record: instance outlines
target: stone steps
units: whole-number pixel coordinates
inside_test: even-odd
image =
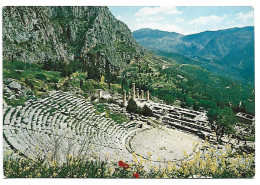
[[[35,156],[35,147],[39,145],[39,146],[43,151],[47,151],[51,149],[56,141],[55,138],[58,137],[65,138],[61,141],[59,150],[66,153],[70,144],[69,139],[64,136],[68,133],[74,136],[70,139],[73,144],[72,149],[75,153],[81,148],[81,144],[86,138],[90,138],[95,146],[100,147],[105,147],[109,149],[122,149],[122,139],[127,133],[127,126],[128,124],[120,125],[112,120],[99,115],[94,112],[96,111],[91,103],[79,98],[75,97],[71,94],[60,91],[53,91],[48,97],[38,100],[25,102],[25,105],[14,108],[10,107],[4,109],[4,118],[3,116],[4,124],[3,131],[8,141],[13,147],[27,156]],[[64,155],[64,153],[60,153],[60,157]]]

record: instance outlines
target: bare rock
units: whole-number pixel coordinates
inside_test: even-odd
[[[14,81],[12,82],[7,86],[10,88],[14,90],[18,90],[17,91],[21,90],[21,85],[17,82]]]
[[[15,95],[11,95],[8,99],[11,100],[13,100],[17,97]]]

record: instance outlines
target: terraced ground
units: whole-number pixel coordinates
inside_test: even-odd
[[[95,154],[101,159],[110,154],[110,156],[120,157],[124,157],[128,158],[130,154],[126,149],[125,144],[125,140],[134,128],[128,127],[132,125],[132,122],[119,124],[110,119],[95,113],[95,110],[92,104],[84,99],[76,97],[71,94],[60,91],[53,91],[48,97],[34,101],[34,100],[27,101],[24,106],[12,107],[5,107],[3,111],[3,131],[5,147],[3,148],[10,148],[28,157],[35,157],[39,156],[43,157],[47,155],[52,155],[52,157],[61,161],[65,160],[68,154],[73,154],[74,156],[83,155],[91,156]]]

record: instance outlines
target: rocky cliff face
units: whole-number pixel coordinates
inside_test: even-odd
[[[3,60],[10,61],[14,61],[35,62],[42,63],[46,61],[68,63],[72,61],[80,62],[83,66],[90,64],[99,65],[101,69],[104,69],[105,63],[109,62],[114,70],[118,70],[128,63],[134,60],[139,60],[139,58],[147,52],[139,46],[132,36],[131,32],[125,24],[115,19],[107,7],[3,7]]]

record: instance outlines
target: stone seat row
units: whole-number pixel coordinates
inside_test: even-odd
[[[127,134],[127,126],[118,125],[117,123],[112,120],[96,114],[91,103],[64,93],[60,95],[56,92],[50,97],[35,101],[30,101],[23,106],[7,108],[4,111],[4,134],[11,145],[18,150],[23,151],[29,151],[28,148],[34,148],[41,143],[36,143],[38,135],[43,134],[47,144],[53,132],[58,129],[63,130],[68,129],[77,135],[77,139],[82,140],[87,136],[91,136],[96,144],[99,145],[112,148],[122,148],[123,143],[121,138]],[[67,107],[70,108],[69,115],[57,109],[53,104],[53,99],[60,100],[67,100],[62,110]],[[79,112],[72,111],[79,107]],[[73,100],[74,104],[70,101]]]

